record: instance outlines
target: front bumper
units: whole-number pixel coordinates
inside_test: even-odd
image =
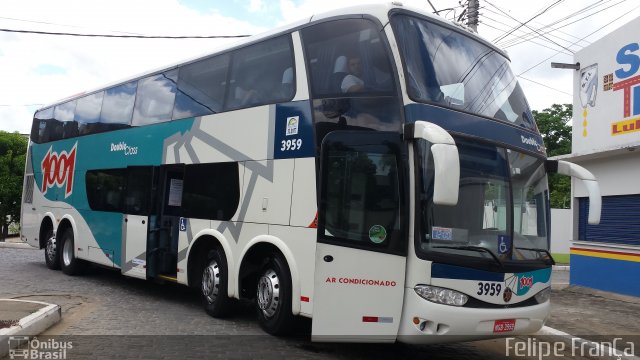
[[[397,340],[404,343],[421,344],[475,340],[495,337],[531,334],[541,329],[550,313],[550,301],[536,305],[524,307],[502,308],[468,308],[437,304],[426,300],[417,295],[413,288],[405,288],[404,305]],[[515,319],[515,328],[513,331],[494,333],[494,326],[495,320]],[[414,318],[418,318],[418,324],[414,324]]]

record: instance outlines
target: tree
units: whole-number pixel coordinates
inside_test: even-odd
[[[22,189],[27,146],[27,139],[17,132],[11,133],[0,130],[0,240],[4,240],[8,232],[10,222],[20,222],[20,212]]]
[[[549,157],[571,153],[572,127],[567,123],[572,119],[572,104],[555,104],[550,107],[540,112],[534,110],[533,114],[540,132],[544,140],[545,146]],[[557,174],[549,174],[550,200],[552,208],[569,208],[571,203],[571,181],[569,177]]]

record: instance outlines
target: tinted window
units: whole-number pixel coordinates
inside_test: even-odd
[[[53,120],[53,115],[54,107],[49,108],[38,111],[35,113],[30,137],[33,142],[38,143],[49,142],[49,132],[51,129],[51,125],[50,120]]]
[[[184,176],[184,185],[182,197],[182,211],[181,215],[186,217],[219,220],[230,220],[235,213],[239,204],[240,192],[238,163],[231,163],[199,164],[186,166]]]
[[[91,133],[93,128],[95,128],[95,124],[100,121],[100,116],[104,94],[104,90],[84,97],[77,100],[77,102],[74,119],[78,124],[79,130],[79,134],[82,135]]]
[[[402,240],[400,221],[400,186],[397,149],[388,145],[350,145],[346,143],[349,136],[353,137],[353,133],[349,131],[344,141],[332,141],[342,135],[335,132],[323,143],[322,180],[322,214],[319,232],[326,240],[334,243],[376,249],[397,249]],[[367,134],[361,133],[360,138],[365,138]]]
[[[290,100],[293,95],[291,87],[294,82],[292,76],[285,76],[288,72],[292,74],[293,68],[293,53],[289,35],[273,39],[238,50],[233,53],[232,69],[228,94],[225,109],[234,109]],[[291,83],[283,83],[285,81]]]
[[[388,54],[380,31],[374,23],[368,20],[360,19],[349,19],[328,22],[309,27],[303,30],[302,34],[306,50],[312,93],[317,97],[324,97],[348,93],[352,94],[375,93],[391,93],[395,87]]]
[[[78,125],[73,121],[76,104],[76,100],[57,105],[54,110],[54,118],[55,120],[52,124],[52,129],[50,133],[50,141],[74,137],[78,135]]]
[[[527,102],[516,78],[510,68],[508,59],[494,49],[456,30],[431,23],[425,20],[397,14],[391,19],[405,65],[405,74],[408,95],[415,101],[431,103],[441,106],[457,109],[497,119],[535,130],[536,126]]]
[[[179,70],[178,82],[173,119],[177,119],[205,115],[222,111],[226,86],[226,82],[229,59],[229,55],[223,55],[203,60],[183,66]]]
[[[105,92],[100,119],[100,123],[102,123],[102,130],[108,130],[121,128],[130,125],[131,121],[136,94],[137,80],[126,84],[120,85],[106,90]]]
[[[97,211],[122,212],[123,206],[123,201],[125,194],[125,188],[127,177],[126,169],[109,169],[107,170],[97,170],[87,171],[86,176],[86,188],[87,196],[90,208]]]
[[[177,70],[173,70],[160,74],[151,76],[140,80],[138,84],[137,94],[132,122],[133,126],[138,126],[156,123],[171,120],[172,111],[173,109],[176,90]]]
[[[126,185],[126,194],[123,205],[125,213],[135,215],[148,215],[151,210],[151,204],[153,204],[152,193],[153,178],[154,174],[153,167],[131,167],[126,169],[128,177]]]

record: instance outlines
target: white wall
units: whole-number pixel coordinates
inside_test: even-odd
[[[569,161],[575,162],[591,171],[595,176],[599,183],[602,196],[633,194],[640,194],[640,149],[631,152],[627,150],[626,154],[585,161],[575,160],[569,159]],[[580,197],[588,196],[581,180],[573,179],[573,197]]]
[[[571,237],[572,237],[571,230],[571,209],[555,209],[551,208],[551,248],[550,252],[555,253],[567,254],[569,253]]]

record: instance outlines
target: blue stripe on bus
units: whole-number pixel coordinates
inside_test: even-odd
[[[433,263],[431,269],[431,274],[432,278],[451,279],[486,281],[497,281],[499,282],[504,281],[504,273],[499,273],[486,271],[464,267],[437,263]]]
[[[413,123],[419,120],[430,122],[440,126],[447,130],[459,133],[499,142],[524,150],[545,155],[544,145],[542,137],[538,133],[522,128],[523,129],[498,121],[485,118],[466,113],[456,111],[435,106],[423,104],[410,104],[405,106],[405,111],[406,123]]]

